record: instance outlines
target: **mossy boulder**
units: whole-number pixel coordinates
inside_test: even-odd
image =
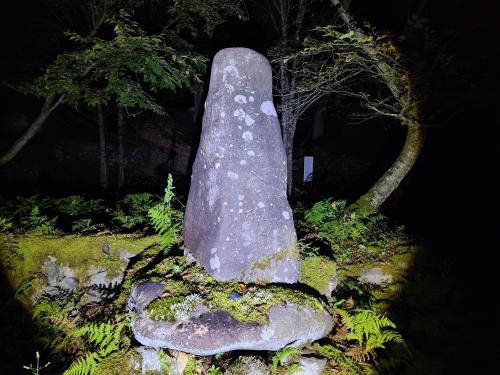
[[[198,355],[210,355],[233,350],[278,350],[287,345],[300,346],[324,337],[332,328],[332,318],[321,302],[313,297],[292,289],[276,286],[259,287],[253,286],[242,286],[232,283],[212,283],[205,294],[192,294],[174,301],[171,296],[162,298],[169,293],[165,285],[158,282],[147,281],[133,286],[128,304],[129,310],[137,315],[132,327],[136,339],[143,345],[173,349]],[[238,289],[239,298],[235,298],[231,293]],[[157,314],[158,309],[163,313]]]
[[[5,267],[7,277],[13,290],[29,279],[31,287],[28,294],[34,299],[45,293],[55,295],[61,292],[73,292],[80,287],[90,288],[111,287],[121,283],[126,268],[130,258],[158,242],[157,237],[142,237],[130,235],[77,236],[73,235],[63,236],[6,235],[1,235],[0,240],[0,260]],[[98,297],[94,296],[90,300]]]

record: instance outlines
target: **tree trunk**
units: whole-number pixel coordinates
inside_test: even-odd
[[[122,108],[118,107],[118,119],[117,123],[118,127],[118,189],[122,188],[124,185],[124,156],[123,139],[124,121],[123,116],[123,112]]]
[[[45,100],[42,108],[35,119],[24,131],[11,147],[0,156],[0,166],[3,166],[13,159],[26,144],[29,141],[36,135],[49,116],[64,100],[64,95],[57,97],[54,95],[50,95]]]
[[[358,199],[351,207],[358,209],[376,212],[386,200],[396,189],[414,165],[420,154],[425,140],[425,130],[420,126],[411,126],[407,128],[406,140],[402,150],[398,157],[392,165],[376,183],[370,188],[368,192]]]
[[[100,161],[100,185],[101,191],[106,191],[108,188],[108,182],[106,152],[105,127],[103,111],[102,103],[97,106],[98,121],[99,131],[99,139]]]

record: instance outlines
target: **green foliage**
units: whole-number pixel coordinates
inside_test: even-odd
[[[284,365],[288,364],[298,357],[301,353],[301,350],[299,348],[291,347],[285,347],[285,348],[275,353],[271,360],[270,368],[272,373],[276,373],[279,367],[286,366]]]
[[[200,369],[201,365],[201,361],[193,356],[190,356],[187,363],[183,373],[183,375],[197,375],[201,373]]]
[[[132,230],[137,228],[148,222],[148,212],[153,206],[155,204],[153,195],[149,193],[141,193],[137,194],[131,194],[127,195],[117,203],[117,209],[114,213],[114,219],[124,228]]]
[[[34,206],[31,210],[29,214],[21,220],[21,224],[29,231],[33,234],[38,235],[43,235],[52,234],[56,232],[55,225],[58,217],[53,218],[49,218],[48,216],[41,214],[40,210],[38,206]]]
[[[0,233],[7,232],[11,230],[13,226],[13,225],[12,221],[8,218],[0,216]]]
[[[379,260],[394,254],[400,244],[407,240],[402,229],[392,230],[386,223],[386,219],[380,214],[362,210],[352,210],[346,207],[346,200],[334,201],[330,198],[316,203],[311,209],[305,212],[303,226],[308,238],[316,238],[326,242],[331,247],[335,261],[339,264],[354,263],[370,259]]]
[[[346,354],[345,348],[338,348],[332,345],[327,344],[323,345],[316,343],[311,346],[316,351],[322,356],[329,360],[328,368],[334,368],[333,374],[350,375],[375,375],[376,373],[375,369],[370,364],[364,363],[358,363],[352,358]]]
[[[172,206],[175,196],[172,176],[169,174],[167,181],[167,185],[163,199],[163,201],[157,204],[150,209],[148,213],[151,223],[156,232],[160,235],[162,247],[166,253],[171,249],[173,245],[179,242],[183,215],[180,211],[174,209]]]
[[[373,310],[363,309],[354,310],[354,314],[338,307],[344,301],[341,301],[335,305],[335,311],[342,319],[342,324],[348,329],[347,340],[355,340],[361,351],[357,360],[361,360],[373,355],[375,349],[385,349],[385,345],[390,342],[398,343],[405,346],[404,338],[395,330],[396,326],[389,318],[383,315],[375,313]]]
[[[93,374],[99,363],[101,361],[112,353],[121,349],[130,343],[123,338],[123,332],[128,323],[125,319],[115,323],[88,323],[78,327],[69,334],[67,340],[84,339],[88,349],[84,356],[80,357],[74,362],[70,366],[62,375],[88,375]]]
[[[189,32],[193,36],[197,36],[199,20],[203,22],[203,31],[207,34],[211,36],[215,28],[224,22],[227,17],[236,17],[241,20],[247,19],[241,8],[241,1],[237,0],[176,0],[168,13],[178,21],[175,27],[178,33],[185,31]]]
[[[39,375],[41,370],[45,369],[46,368],[50,365],[50,362],[48,362],[44,365],[40,365],[40,355],[38,351],[36,353],[36,363],[34,366],[31,364],[27,366],[23,366],[23,368],[31,372],[32,375]]]
[[[94,37],[85,37],[73,32],[66,33],[69,39],[80,46],[77,50],[58,55],[55,61],[46,70],[45,74],[37,79],[27,90],[36,95],[45,97],[52,94],[63,95],[66,103],[76,106],[82,101],[91,107],[101,104],[116,102],[118,106],[144,109],[160,114],[165,113],[152,95],[160,90],[190,89],[201,82],[200,76],[205,68],[206,58],[194,53],[179,51],[167,45],[161,35],[148,35],[128,13],[122,10],[118,14],[108,18],[106,22],[112,27],[114,35],[111,40]]]
[[[206,375],[224,375],[224,374],[223,370],[218,367],[214,365],[212,365],[207,371]]]
[[[57,211],[61,213],[72,217],[76,217],[84,215],[90,215],[103,212],[105,209],[104,201],[101,199],[87,199],[80,195],[73,195],[55,200],[52,205]]]
[[[297,242],[297,246],[299,249],[300,253],[303,258],[319,256],[320,252],[320,248],[316,246],[314,246],[307,242],[303,239],[301,239]]]

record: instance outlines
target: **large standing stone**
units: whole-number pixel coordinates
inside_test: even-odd
[[[248,282],[272,282],[295,283],[298,278],[298,264],[295,246],[296,238],[291,209],[286,198],[286,159],[277,116],[272,100],[272,77],[270,64],[264,56],[252,50],[244,48],[228,48],[218,52],[213,61],[209,90],[206,102],[200,146],[193,167],[193,171],[184,224],[184,240],[187,249],[205,268],[215,278],[220,281],[236,279]]]

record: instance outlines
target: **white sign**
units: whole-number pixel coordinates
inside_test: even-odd
[[[304,169],[303,182],[305,183],[312,182],[313,178],[313,157],[311,156],[305,156],[304,159]]]

